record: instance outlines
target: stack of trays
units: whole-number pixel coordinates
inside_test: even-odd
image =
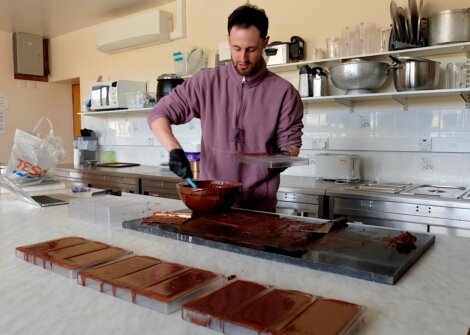
[[[237,280],[203,296],[193,300],[183,305],[182,315],[185,320],[228,334],[236,335],[243,334],[288,334],[292,335],[325,334],[354,334],[364,319],[365,307],[343,301],[321,298],[297,291],[279,289],[251,282]]]
[[[15,248],[17,257],[71,279],[76,278],[79,271],[98,265],[105,264],[122,259],[126,258],[132,255],[132,251],[127,250],[111,246],[107,244],[86,239],[79,237],[65,237],[63,238]]]
[[[223,283],[223,277],[214,273],[173,263],[164,262],[155,258],[144,256],[136,256],[115,263],[84,271],[79,273],[78,282],[82,285],[100,291],[157,311],[168,314],[180,309],[181,305],[199,295],[215,288]]]

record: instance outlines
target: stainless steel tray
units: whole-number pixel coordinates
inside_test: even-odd
[[[309,164],[309,158],[287,156],[277,155],[262,155],[264,154],[256,155],[246,155],[240,154],[238,155],[234,155],[235,160],[242,163],[255,164],[265,166],[269,168],[283,168],[295,166],[304,166]]]

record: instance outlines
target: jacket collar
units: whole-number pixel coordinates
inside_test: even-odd
[[[264,60],[262,58],[260,67],[257,72],[250,76],[245,76],[245,80],[247,88],[248,87],[253,87],[258,85],[267,76],[268,72],[266,64]],[[235,67],[231,61],[229,65],[228,66],[227,64],[230,77],[237,83],[241,84],[243,79],[243,75],[242,77],[236,70]]]

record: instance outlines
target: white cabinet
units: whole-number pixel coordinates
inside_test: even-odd
[[[389,55],[420,57],[449,55],[452,54],[464,54],[470,63],[470,41],[464,43],[460,43],[409,49],[399,50],[372,54],[353,56],[343,58],[327,59],[316,61],[304,61],[300,62],[269,66],[269,70],[277,73],[291,71],[298,71],[302,65],[329,67],[333,65],[338,64],[343,60],[355,58],[359,58],[367,60],[384,61],[390,61]],[[334,95],[318,97],[310,97],[301,99],[306,103],[334,101],[340,103],[349,107],[353,112],[355,101],[383,99],[392,99],[403,105],[406,111],[408,104],[408,98],[413,97],[436,97],[452,95],[461,96],[465,103],[465,108],[470,108],[470,88],[460,89],[441,89],[421,91],[390,92],[362,94],[356,95]]]

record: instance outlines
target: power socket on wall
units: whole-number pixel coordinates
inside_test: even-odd
[[[311,141],[311,149],[327,149],[328,142],[328,138],[312,138]]]
[[[430,152],[432,148],[432,141],[431,137],[422,137],[418,138],[418,150],[422,152]]]

